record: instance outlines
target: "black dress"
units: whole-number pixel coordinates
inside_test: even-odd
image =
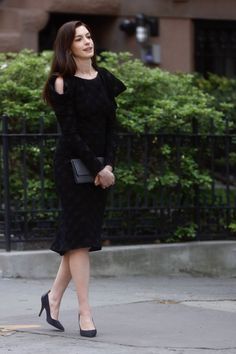
[[[94,176],[104,167],[96,157],[105,156],[105,165],[114,165],[116,145],[115,128],[115,116],[116,106],[115,97],[125,90],[125,85],[106,69],[99,67],[97,77],[93,79],[84,79],[74,76],[64,78],[64,94],[58,94],[54,87],[56,76],[52,76],[49,82],[50,99],[61,129],[61,133],[54,158],[54,171],[56,187],[62,206],[59,229],[54,241],[51,246],[52,250],[62,255],[70,250],[80,248],[89,248],[89,251],[96,251],[101,249],[101,232],[108,189],[104,189],[91,183],[75,184],[70,159],[75,158],[80,158]]]

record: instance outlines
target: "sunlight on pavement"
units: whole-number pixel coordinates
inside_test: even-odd
[[[22,324],[18,324],[16,325],[0,325],[0,336],[8,336],[13,334],[16,333],[17,330],[24,329],[40,328],[42,326],[38,325],[32,325]]]

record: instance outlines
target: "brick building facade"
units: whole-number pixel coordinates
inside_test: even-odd
[[[160,59],[158,64],[161,68],[173,71],[191,72],[196,70],[202,72],[210,71],[229,76],[236,76],[236,11],[235,0],[144,0],[47,0],[1,0],[0,5],[0,51],[18,51],[23,48],[31,48],[37,51],[51,48],[58,27],[68,20],[81,19],[90,25],[94,33],[98,50],[131,51],[135,56],[140,57],[140,46],[137,42],[135,34],[129,35],[119,29],[120,23],[126,19],[133,20],[140,12],[148,16],[156,17],[158,29],[156,36],[150,37],[150,43],[159,49]]]

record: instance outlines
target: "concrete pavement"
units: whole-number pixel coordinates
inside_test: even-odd
[[[79,336],[77,320],[78,313],[75,290],[72,283],[68,288],[62,301],[60,319],[65,327],[66,331],[62,333],[55,330],[45,322],[45,312],[40,319],[38,313],[40,306],[40,295],[50,288],[52,280],[48,279],[33,280],[29,279],[14,279],[0,278],[0,292],[1,296],[0,307],[0,354],[25,354],[59,354],[63,353],[78,354],[209,354],[217,353],[224,354],[236,353],[236,278],[222,278],[192,277],[188,275],[175,277],[167,276],[163,277],[155,275],[139,275],[123,276],[116,277],[95,277],[91,278],[90,296],[94,319],[98,332],[97,338],[85,339]]]

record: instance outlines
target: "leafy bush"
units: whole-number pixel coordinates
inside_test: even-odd
[[[140,60],[132,58],[131,54],[127,53],[115,53],[106,52],[101,54],[100,64],[105,66],[112,72],[123,80],[124,80],[128,87],[126,93],[119,98],[119,119],[123,127],[138,133],[144,132],[145,128],[150,132],[158,132],[161,130],[172,133],[177,132],[192,132],[192,117],[198,118],[199,123],[199,132],[208,132],[212,118],[217,130],[222,132],[224,128],[223,114],[215,108],[215,98],[194,85],[195,80],[195,76],[191,74],[174,74],[158,69],[152,69],[145,66]]]
[[[49,64],[51,59],[52,53],[48,52],[44,52],[40,55],[28,50],[24,50],[18,54],[14,53],[0,53],[0,93],[1,97],[0,106],[0,115],[6,114],[11,117],[10,126],[13,130],[19,128],[19,119],[25,117],[27,120],[27,127],[30,131],[38,129],[38,120],[40,115],[44,115],[46,124],[50,126],[54,120],[54,116],[50,109],[45,105],[41,97],[42,95],[42,89],[46,79],[50,67]]]
[[[207,79],[195,73],[194,83],[201,91],[210,95],[215,98],[214,99],[213,103],[216,110],[222,113],[229,118],[229,126],[228,128],[235,131],[236,127],[236,80],[223,77],[210,73]]]
[[[123,127],[138,133],[144,132],[144,128],[148,128],[149,132],[158,132],[162,128],[166,132],[191,132],[191,117],[199,118],[199,132],[208,132],[210,120],[214,118],[214,125],[220,132],[224,128],[223,119],[223,114],[220,109],[227,103],[231,106],[235,99],[233,95],[228,95],[228,91],[233,92],[233,83],[223,85],[228,88],[223,96],[220,90],[215,97],[212,89],[207,89],[204,79],[199,80],[196,86],[196,77],[191,74],[172,74],[166,71],[148,68],[139,59],[133,59],[130,53],[112,53],[104,52],[98,59],[98,63],[107,68],[125,82],[128,88],[125,94],[118,98],[119,108],[118,117]],[[24,50],[18,54],[14,53],[0,53],[0,92],[1,96],[0,109],[0,114],[6,114],[13,118],[26,117],[30,122],[31,128],[36,124],[40,114],[44,114],[48,125],[53,119],[53,113],[46,107],[41,98],[42,88],[48,74],[52,53],[48,51],[38,54],[28,50]]]

